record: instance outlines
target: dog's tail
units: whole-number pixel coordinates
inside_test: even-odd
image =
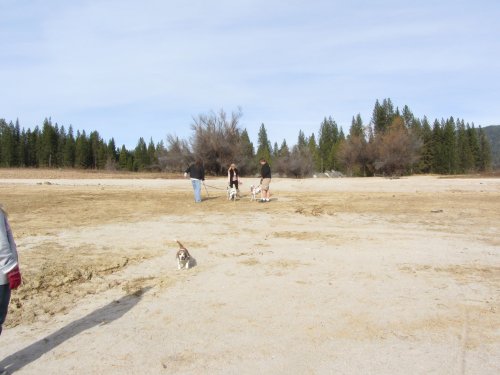
[[[179,240],[175,239],[174,241],[178,243],[178,244],[181,249],[185,249],[185,248]]]

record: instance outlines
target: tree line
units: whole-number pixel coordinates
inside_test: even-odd
[[[296,145],[289,146],[285,139],[279,144],[269,141],[265,124],[260,125],[256,148],[251,141],[248,132],[240,126],[242,113],[239,109],[228,114],[223,110],[195,116],[191,125],[192,135],[189,141],[168,133],[166,140],[155,144],[151,138],[147,144],[141,136],[134,150],[128,150],[124,145],[118,149],[113,138],[107,142],[96,132],[74,131],[72,127],[67,128],[52,123],[51,119],[45,119],[41,128],[37,126],[32,130],[21,128],[19,121],[7,123],[4,119],[0,119],[0,167],[37,167],[98,169],[136,171],[154,170],[179,173],[196,158],[202,159],[209,174],[224,175],[229,164],[236,162],[242,175],[258,173],[258,160],[262,157],[269,161],[275,174],[282,176],[304,177],[335,170],[351,176],[393,175],[420,173],[455,174],[489,170],[491,166],[491,152],[488,140],[481,128],[452,117],[430,123],[427,118],[417,119],[406,105],[401,110],[393,105],[389,98],[375,103],[370,121],[365,125],[360,115],[353,116],[347,136],[332,117],[324,118],[319,127],[319,133],[307,135],[300,129]]]

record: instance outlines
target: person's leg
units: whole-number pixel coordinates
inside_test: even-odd
[[[200,201],[201,203],[201,181],[199,180],[192,180],[196,183],[194,184],[195,188],[195,202],[199,203]]]
[[[266,179],[263,179],[261,186],[261,200],[264,201],[268,202],[269,200],[269,189],[270,179]]]
[[[11,291],[8,283],[4,285],[0,285],[0,335],[2,331],[3,322],[4,323],[7,315],[9,303],[10,301]]]
[[[239,190],[239,182],[237,181],[232,182],[234,183],[234,186],[236,190],[236,196],[239,197],[240,197]]]
[[[201,200],[201,185],[199,180],[191,179],[193,180],[191,180],[194,193],[194,198],[195,202],[200,202]]]

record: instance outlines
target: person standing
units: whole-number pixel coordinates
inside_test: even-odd
[[[260,202],[269,202],[270,200],[270,196],[269,187],[271,180],[271,169],[269,165],[265,159],[261,157],[260,161],[261,167],[261,198]]]
[[[7,217],[6,213],[0,204],[0,334],[7,315],[9,303],[10,303],[11,291],[18,288],[22,280],[19,268],[17,248],[13,236]]]
[[[238,193],[239,186],[238,188],[239,182],[239,173],[237,168],[235,164],[233,163],[229,166],[228,173],[228,185],[230,188],[235,187]]]
[[[184,174],[184,178],[185,177],[189,176],[191,180],[194,192],[195,203],[201,203],[201,185],[205,178],[205,172],[202,160],[198,158],[196,161],[187,168]]]

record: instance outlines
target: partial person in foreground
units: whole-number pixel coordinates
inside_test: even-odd
[[[6,213],[0,203],[0,334],[7,315],[12,290],[17,289],[21,283],[21,276],[19,268],[18,256],[16,244],[13,237],[12,231],[9,224]]]
[[[271,178],[271,169],[269,165],[265,159],[261,157],[260,161],[261,167],[261,182],[260,180],[261,188],[261,198],[260,202],[269,202],[270,200],[270,191],[269,193]]]
[[[201,196],[201,185],[205,178],[205,172],[202,160],[198,158],[195,163],[190,165],[186,170],[183,177],[190,177],[192,183],[194,194],[195,203],[199,203],[202,201]]]

